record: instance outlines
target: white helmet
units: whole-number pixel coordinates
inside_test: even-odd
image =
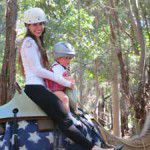
[[[43,10],[40,8],[34,7],[36,8],[31,8],[24,12],[24,23],[28,24],[32,24],[42,22],[46,22],[47,21],[46,16]]]
[[[70,43],[66,42],[59,42],[55,44],[54,47],[53,51],[54,55],[54,57],[55,59],[61,57],[69,56],[74,57],[75,56],[75,52],[74,48]]]

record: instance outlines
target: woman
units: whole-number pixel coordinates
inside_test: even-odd
[[[73,122],[64,108],[62,103],[58,98],[58,97],[45,88],[44,78],[45,79],[49,79],[54,81],[66,87],[68,87],[72,89],[74,87],[74,83],[73,81],[69,81],[59,76],[54,76],[53,72],[51,72],[45,68],[49,67],[48,66],[48,60],[47,58],[45,49],[43,47],[43,43],[44,25],[46,21],[46,17],[45,14],[42,9],[38,8],[32,8],[24,12],[24,21],[27,31],[26,35],[23,41],[20,52],[25,78],[25,93],[50,117],[53,121],[57,123],[62,132],[68,137],[78,144],[84,147],[85,149],[90,150],[102,150],[104,149],[99,147],[95,145],[94,145],[88,140],[87,140],[81,132],[74,126]]]

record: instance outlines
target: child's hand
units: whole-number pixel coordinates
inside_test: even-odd
[[[74,89],[75,87],[75,83],[71,83],[71,85],[70,89]]]
[[[64,78],[68,80],[71,82],[75,83],[75,81],[73,77],[69,76]]]

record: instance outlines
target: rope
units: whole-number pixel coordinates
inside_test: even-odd
[[[141,141],[143,145],[144,150],[146,150],[146,147],[144,142],[142,138]]]
[[[12,133],[13,131],[13,137],[12,137],[14,141],[14,148],[15,150],[19,150],[18,140],[17,133],[18,127],[17,118],[17,114],[19,110],[16,108],[13,109],[14,116],[13,127],[12,131],[13,129]]]

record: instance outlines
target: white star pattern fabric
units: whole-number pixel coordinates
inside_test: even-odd
[[[49,135],[45,137],[49,140],[50,145],[51,144],[54,143],[54,137],[52,133],[49,133]]]
[[[26,126],[27,128],[28,122],[26,121],[20,121],[19,123],[18,121],[18,125],[20,129],[21,129],[21,128],[25,130]]]
[[[14,145],[15,141],[14,143],[14,135],[13,133],[11,140],[11,144]]]
[[[4,150],[9,150],[7,146],[5,146]]]
[[[6,126],[7,129],[8,127],[9,129],[10,125],[7,121]]]
[[[87,133],[86,138],[90,141],[92,141],[92,138],[89,133]]]
[[[14,140],[14,126],[13,122],[10,122],[6,123],[5,135],[0,135],[0,150],[16,150],[16,146],[18,146],[18,149],[21,150],[54,150],[58,148],[62,150],[85,150],[83,147],[75,143],[70,139],[65,136],[60,130],[47,131],[43,132],[45,131],[40,132],[38,128],[37,122],[34,120],[27,121],[23,120],[24,121],[18,121],[17,134],[17,138],[18,139]],[[91,123],[88,123],[87,119],[83,116],[82,121],[80,116],[80,118],[82,126],[81,128],[78,128],[83,134],[87,139],[91,140],[93,144],[97,143],[98,145],[102,145],[104,148],[104,144],[100,134],[95,132],[93,128],[97,128],[93,126],[91,129]]]
[[[33,132],[35,133],[30,133],[30,138],[29,136],[28,140],[34,142],[35,143],[39,143],[37,142],[41,139],[38,135],[37,132]]]
[[[21,147],[20,146],[20,150],[27,150],[26,146],[25,145]]]
[[[0,147],[2,147],[2,146],[4,142],[5,141],[0,141]]]

